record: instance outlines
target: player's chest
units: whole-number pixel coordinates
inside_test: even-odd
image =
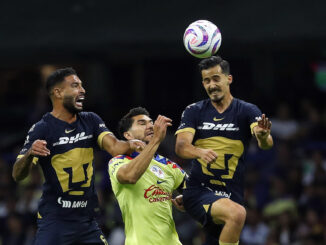
[[[232,114],[224,115],[212,114],[206,115],[202,115],[198,118],[196,126],[196,137],[200,138],[204,138],[218,136],[226,137],[231,138],[240,138],[248,129],[246,121],[239,114],[234,113]]]
[[[161,164],[154,161],[152,161],[148,168],[145,172],[142,179],[142,184],[144,185],[144,189],[147,190],[153,191],[155,193],[162,192],[171,193],[173,190],[174,184],[174,180],[173,176],[167,168],[164,168],[164,165]]]
[[[69,149],[77,147],[83,147],[81,148],[90,147],[93,145],[94,138],[94,134],[92,129],[86,125],[82,125],[77,125],[74,127],[63,127],[63,126],[55,128],[49,132],[47,137],[48,137],[47,141],[49,145],[49,147],[53,150],[58,150]]]

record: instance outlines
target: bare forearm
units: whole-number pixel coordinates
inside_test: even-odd
[[[186,159],[196,159],[200,157],[198,148],[197,148],[193,145],[189,143],[177,143],[176,146],[175,151],[176,149],[176,154],[180,157]]]
[[[153,140],[147,145],[139,155],[128,164],[124,166],[119,169],[118,176],[119,182],[124,183],[128,183],[132,184],[136,183],[146,170],[148,167],[153,158],[153,157],[159,146],[159,141],[155,141]]]
[[[125,154],[131,154],[130,144],[126,141],[120,140],[116,140],[116,141],[113,145],[109,152],[112,156],[120,155]]]
[[[24,156],[16,161],[13,167],[12,176],[15,181],[20,181],[24,179],[28,176],[30,168],[32,164],[33,159],[33,155],[30,154],[30,152],[27,152]]]

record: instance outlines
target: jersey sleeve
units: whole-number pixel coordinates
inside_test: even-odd
[[[31,147],[34,142],[35,141],[39,139],[40,140],[45,140],[46,131],[46,127],[44,124],[44,123],[39,122],[35,124],[29,129],[29,130],[24,143],[23,147],[20,151],[17,157],[17,159],[18,159],[22,158]],[[38,161],[38,157],[34,157],[33,159],[33,163],[36,164],[37,164]]]
[[[182,183],[184,179],[186,174],[184,170],[176,163],[171,161],[172,160],[168,160],[167,162],[169,167],[171,167],[173,176],[175,181],[174,182],[174,188],[172,189],[176,190]]]
[[[253,128],[258,125],[258,123],[257,121],[262,114],[261,110],[255,105],[253,104],[248,104],[248,108],[246,109],[248,121],[250,126],[251,133],[253,136]]]
[[[94,123],[94,135],[97,140],[97,142],[100,148],[102,149],[102,141],[104,136],[108,134],[113,134],[107,127],[104,122],[101,118],[101,117],[94,113],[90,113],[91,116]]]
[[[179,126],[175,134],[176,135],[182,132],[189,132],[195,134],[196,124],[196,116],[198,113],[198,111],[195,105],[196,104],[192,104],[188,106],[187,106],[185,110],[183,112],[181,116],[181,121]]]
[[[119,183],[118,179],[117,181],[117,176],[116,176],[119,169],[121,167],[129,163],[130,160],[129,160],[127,156],[123,155],[120,155],[113,158],[109,161],[108,170],[111,182],[114,182]]]

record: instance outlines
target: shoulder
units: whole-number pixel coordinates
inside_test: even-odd
[[[257,110],[258,108],[258,106],[254,104],[240,99],[234,98],[235,100],[236,106],[243,110]]]
[[[184,111],[182,115],[183,118],[186,115],[191,116],[191,115],[195,116],[198,115],[199,112],[206,110],[206,109],[209,104],[207,103],[210,103],[208,98],[208,100],[204,100],[193,103],[187,106]]]
[[[42,132],[46,130],[48,125],[48,121],[46,120],[45,115],[41,120],[32,125],[28,132],[28,134],[35,133],[37,133]]]
[[[207,100],[202,100],[191,104],[186,107],[186,110],[200,110],[206,108],[207,104],[209,103],[209,99],[205,99]]]
[[[86,112],[82,111],[84,112],[79,112],[78,114],[80,118],[87,119],[99,118],[99,117],[96,113],[92,112]]]
[[[111,159],[109,162],[109,164],[117,160],[126,160],[124,159],[128,160],[132,160],[133,158],[127,155],[118,155],[112,158]]]
[[[184,172],[184,171],[178,164],[163,156],[159,155],[158,154],[155,158],[156,161],[160,163],[163,168],[169,168],[174,170],[177,171],[177,170],[182,172],[183,174]]]
[[[78,115],[79,116],[81,120],[86,121],[100,125],[98,126],[100,127],[106,127],[106,126],[103,121],[99,115],[93,112],[82,112],[78,113]]]
[[[121,166],[126,164],[133,159],[129,156],[125,155],[119,155],[114,157],[109,161],[108,168],[108,170],[111,178],[113,176],[117,173],[117,171]]]

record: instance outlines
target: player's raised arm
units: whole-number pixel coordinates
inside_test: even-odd
[[[180,157],[186,159],[201,159],[207,163],[209,163],[213,161],[217,158],[217,153],[215,152],[211,149],[204,149],[197,147],[195,147],[192,143],[194,136],[191,132],[181,132],[177,134],[175,149],[176,154]]]
[[[122,154],[130,154],[135,151],[138,150],[142,149],[146,146],[145,145],[142,141],[137,140],[133,140],[127,141],[117,139],[113,134],[108,134],[103,137],[102,144],[103,149],[104,149],[113,156],[119,155]]]
[[[120,167],[117,173],[117,177],[118,181],[122,184],[135,184],[147,169],[150,163],[160,144],[163,140],[165,138],[167,127],[171,125],[172,120],[164,116],[159,115],[157,119],[154,124],[154,134],[152,138],[141,153],[135,158],[127,164]]]
[[[258,125],[253,128],[254,133],[258,142],[258,146],[262,149],[265,150],[270,149],[273,145],[273,139],[270,133],[271,133],[271,127],[272,123],[271,122],[265,115],[266,114],[262,114],[261,118],[258,118],[257,123],[258,121]]]
[[[12,176],[15,181],[20,181],[24,179],[28,176],[30,168],[31,168],[34,157],[43,156],[47,156],[51,153],[50,152],[46,146],[47,142],[43,140],[35,140],[29,150],[21,157],[17,159],[13,167]]]

